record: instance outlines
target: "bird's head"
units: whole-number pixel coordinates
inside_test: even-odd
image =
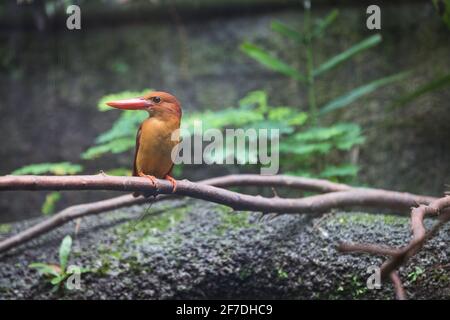
[[[112,101],[105,103],[109,106],[120,109],[129,110],[143,110],[148,111],[151,116],[156,117],[176,117],[181,118],[182,113],[180,104],[176,97],[168,93],[155,91],[147,94],[142,97]]]

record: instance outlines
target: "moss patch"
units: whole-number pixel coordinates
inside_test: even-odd
[[[178,207],[158,205],[158,210],[145,216],[141,219],[129,221],[115,228],[114,231],[116,238],[112,244],[100,244],[98,247],[98,260],[96,268],[93,268],[97,274],[104,275],[116,275],[125,271],[141,271],[142,267],[140,260],[141,256],[139,246],[142,245],[157,244],[161,242],[160,234],[183,221],[187,213],[191,211],[192,205],[186,205]]]
[[[339,214],[333,217],[328,220],[330,223],[342,225],[360,224],[367,225],[383,222],[386,225],[404,225],[408,224],[409,220],[407,217],[392,215],[378,214],[358,213],[356,214]]]
[[[139,238],[150,236],[156,231],[163,232],[174,226],[184,219],[186,215],[186,213],[190,211],[192,207],[189,205],[181,207],[164,210],[160,210],[164,214],[159,214],[160,212],[159,210],[157,214],[150,214],[144,217],[139,221],[131,221],[119,226],[116,230],[119,235],[134,233],[140,233],[143,235]]]
[[[220,222],[216,229],[216,234],[220,235],[220,236],[224,235],[226,231],[231,230],[241,229],[248,228],[253,225],[249,221],[249,212],[234,212],[231,208],[224,206],[218,206],[217,208],[220,213],[221,211]]]
[[[0,224],[0,234],[2,234],[9,233],[10,232],[12,228],[10,224]]]

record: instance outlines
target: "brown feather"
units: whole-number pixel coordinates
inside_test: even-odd
[[[133,171],[132,175],[134,176],[138,176],[138,174],[136,166],[136,161],[139,147],[140,141],[140,137],[142,128],[142,124],[141,124],[137,132],[136,137],[135,150],[133,164]]]
[[[133,171],[132,175],[135,176],[139,176],[137,170],[136,165],[136,161],[139,147],[140,141],[141,130],[142,124],[141,124],[137,132],[136,139],[135,149],[133,165]],[[145,193],[143,194],[139,192],[134,192],[133,195],[134,197],[138,197],[141,195],[148,197]]]

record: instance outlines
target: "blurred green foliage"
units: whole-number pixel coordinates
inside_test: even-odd
[[[406,78],[407,73],[401,73],[375,80],[369,83],[356,88],[318,106],[316,94],[316,82],[320,76],[328,72],[349,60],[356,55],[369,49],[380,43],[382,39],[379,34],[373,35],[356,44],[316,66],[314,52],[314,43],[325,35],[326,29],[335,21],[338,16],[338,10],[333,10],[325,17],[313,23],[311,17],[310,9],[307,7],[305,11],[304,22],[304,26],[302,32],[298,32],[289,26],[277,21],[272,22],[271,26],[272,30],[293,41],[304,48],[305,52],[305,58],[303,72],[292,67],[288,63],[273,55],[267,50],[245,41],[241,46],[241,50],[250,57],[269,69],[282,74],[291,78],[306,86],[308,91],[308,104],[310,119],[312,125],[318,125],[320,116],[331,111],[346,107],[360,98],[373,92],[381,87]]]
[[[124,99],[132,97],[137,97],[142,96],[149,91],[147,88],[146,90],[138,91],[125,91],[117,93],[105,95],[98,101],[97,106],[100,111],[108,111],[113,110],[112,108],[106,105],[106,102],[116,100]]]
[[[60,163],[45,163],[33,164],[22,167],[16,170],[11,173],[13,175],[25,175],[29,174],[34,175],[38,175],[42,174],[49,173],[57,175],[69,175],[76,174],[82,171],[83,167],[78,164],[73,164],[69,162],[62,162]]]
[[[411,102],[424,95],[441,89],[450,86],[450,73],[438,77],[420,86],[414,90],[399,98],[394,101],[389,107],[389,109],[394,108],[401,107],[405,106]]]
[[[306,176],[318,176],[330,179],[348,182],[356,176],[358,169],[357,165],[347,162],[341,163],[339,159],[344,158],[346,153],[354,147],[364,142],[360,127],[356,124],[348,123],[339,123],[329,127],[318,127],[310,126],[308,122],[309,116],[307,112],[303,112],[288,106],[270,106],[266,92],[261,90],[248,93],[244,98],[239,101],[238,106],[226,108],[216,111],[208,111],[190,113],[183,117],[182,124],[183,132],[188,133],[182,138],[190,138],[194,132],[194,126],[201,121],[203,131],[212,128],[222,130],[233,128],[250,129],[278,129],[280,136],[280,165],[283,172]],[[144,112],[123,111],[110,130],[100,135],[96,140],[96,144],[83,153],[84,159],[91,159],[106,154],[124,152],[135,148],[135,136],[140,122],[148,115]],[[225,144],[221,159],[208,159],[217,162],[226,158],[232,151],[237,159],[242,156],[246,156],[246,160],[257,157],[256,150],[249,150],[248,144],[244,146],[245,150],[231,150]],[[128,98],[137,95],[126,93],[120,93],[120,98]],[[130,172],[126,169],[117,168],[115,172]]]
[[[435,7],[442,19],[449,29],[450,29],[450,0],[432,0],[433,3]]]
[[[54,213],[56,203],[60,200],[61,196],[60,192],[52,192],[48,194],[47,194],[44,202],[42,206],[41,211],[43,214],[44,215],[49,215],[53,213]]]
[[[137,112],[128,110],[122,112],[118,120],[114,124],[111,129],[98,136],[95,141],[95,145],[82,153],[81,158],[87,160],[92,160],[106,153],[120,153],[128,150],[134,148],[135,144],[135,135],[140,124],[147,116],[146,112]],[[107,101],[118,100],[133,97],[141,96],[149,90],[145,90],[143,91],[126,91],[107,95],[101,98],[97,105],[98,109],[101,111],[113,110],[105,104]]]

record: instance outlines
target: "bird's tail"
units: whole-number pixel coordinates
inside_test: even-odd
[[[135,230],[136,226],[148,215],[152,206],[155,201],[154,197],[153,199],[150,199],[150,200],[147,207],[145,209],[140,215],[134,222],[131,226],[131,228],[123,234],[124,236],[129,233],[133,230]],[[134,195],[133,196],[139,196],[142,194],[138,192],[136,192],[132,194]]]

